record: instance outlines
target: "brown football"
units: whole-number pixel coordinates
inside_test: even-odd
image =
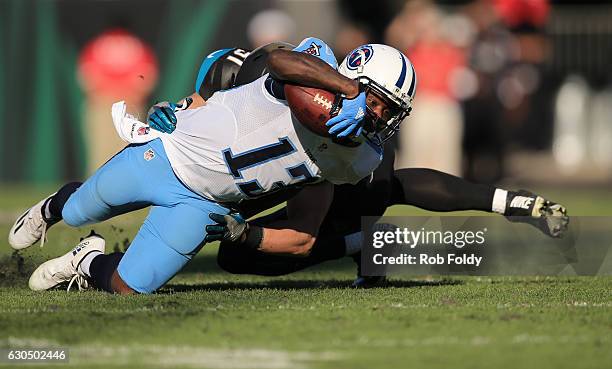
[[[324,125],[332,116],[330,114],[334,105],[335,95],[328,91],[320,89],[290,84],[286,84],[284,88],[286,98],[289,106],[292,112],[299,122],[315,134],[325,137],[329,137],[328,128]]]

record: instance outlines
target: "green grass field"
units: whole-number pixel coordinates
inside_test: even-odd
[[[612,361],[612,277],[409,277],[393,279],[390,287],[361,290],[349,289],[355,270],[351,260],[343,260],[286,277],[270,278],[230,275],[220,271],[215,262],[216,245],[206,246],[190,265],[157,294],[123,297],[93,291],[33,293],[27,289],[27,278],[34,267],[47,258],[61,255],[92,227],[73,230],[61,224],[52,229],[44,248],[33,247],[17,256],[11,253],[5,237],[15,214],[49,192],[45,189],[3,187],[0,201],[2,238],[0,250],[0,347],[64,346],[70,349],[70,365],[74,367],[102,367],[123,366],[143,368],[157,367],[250,368],[610,368]],[[562,199],[572,214],[608,216],[612,193],[592,191],[545,191],[552,199]],[[122,247],[123,241],[134,236],[144,212],[105,222],[94,228],[107,238],[107,248]],[[423,214],[408,207],[394,207],[389,214]]]

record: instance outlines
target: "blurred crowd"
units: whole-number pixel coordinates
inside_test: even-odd
[[[330,40],[339,60],[357,46],[369,42],[387,43],[405,52],[414,64],[418,77],[418,86],[413,113],[403,125],[397,144],[398,157],[396,167],[430,167],[482,182],[497,182],[509,176],[546,181],[559,176],[591,175],[608,177],[612,170],[612,127],[609,123],[610,103],[609,74],[601,73],[593,81],[579,68],[555,68],[555,52],[582,54],[582,44],[574,49],[555,41],[550,32],[573,32],[588,39],[588,32],[559,30],[563,12],[557,12],[557,22],[551,25],[555,7],[546,0],[482,0],[455,2],[437,2],[429,0],[392,1],[341,1],[334,4],[340,21]],[[282,9],[263,11],[254,16],[249,26],[249,37],[254,47],[276,39],[295,40],[300,26],[300,10],[281,1]]]
[[[367,43],[386,43],[403,51],[412,60],[419,79],[413,111],[396,139],[397,167],[430,167],[481,182],[517,181],[567,184],[571,182],[609,184],[612,180],[612,43],[612,5],[607,1],[587,0],[267,0],[185,1],[62,0],[58,1],[0,0],[0,39],[7,48],[0,48],[0,110],[5,115],[0,150],[5,156],[28,146],[28,154],[0,165],[0,180],[41,182],[80,177],[83,173],[93,171],[124,144],[116,136],[107,116],[111,103],[124,98],[137,116],[144,117],[148,107],[155,101],[180,99],[192,91],[198,67],[209,52],[228,47],[252,48],[275,41],[298,43],[306,36],[317,36],[332,45],[339,62],[357,46]],[[35,98],[32,111],[7,108]],[[35,145],[24,145],[31,138]]]

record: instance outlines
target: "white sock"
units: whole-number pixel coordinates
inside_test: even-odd
[[[492,204],[492,212],[498,213],[503,215],[505,212],[506,208],[506,204],[508,192],[505,190],[497,188],[495,191]]]
[[[100,255],[103,255],[103,253],[99,251],[92,251],[83,258],[79,266],[80,271],[85,275],[88,277],[91,277],[90,272],[90,265],[94,258]]]
[[[362,245],[362,232],[357,232],[344,236],[345,242],[345,255],[349,256],[355,254],[360,251],[361,251]]]

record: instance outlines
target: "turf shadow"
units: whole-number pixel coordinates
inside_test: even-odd
[[[181,273],[197,273],[224,272],[219,266],[217,262],[217,254],[200,254],[193,259],[182,269]],[[353,273],[356,271],[356,266],[352,259],[348,257],[336,260],[330,260],[317,265],[315,265],[305,269],[305,270],[328,271],[347,271]]]
[[[313,280],[303,279],[301,280],[275,280],[259,282],[218,282],[202,284],[169,284],[162,288],[158,293],[168,293],[198,291],[218,291],[241,290],[278,289],[285,290],[314,289],[322,289],[337,288],[352,289],[351,285],[352,281],[335,279],[323,280]],[[463,281],[455,279],[444,279],[430,281],[428,280],[389,280],[382,288],[407,288],[430,287],[457,285],[463,284]]]

